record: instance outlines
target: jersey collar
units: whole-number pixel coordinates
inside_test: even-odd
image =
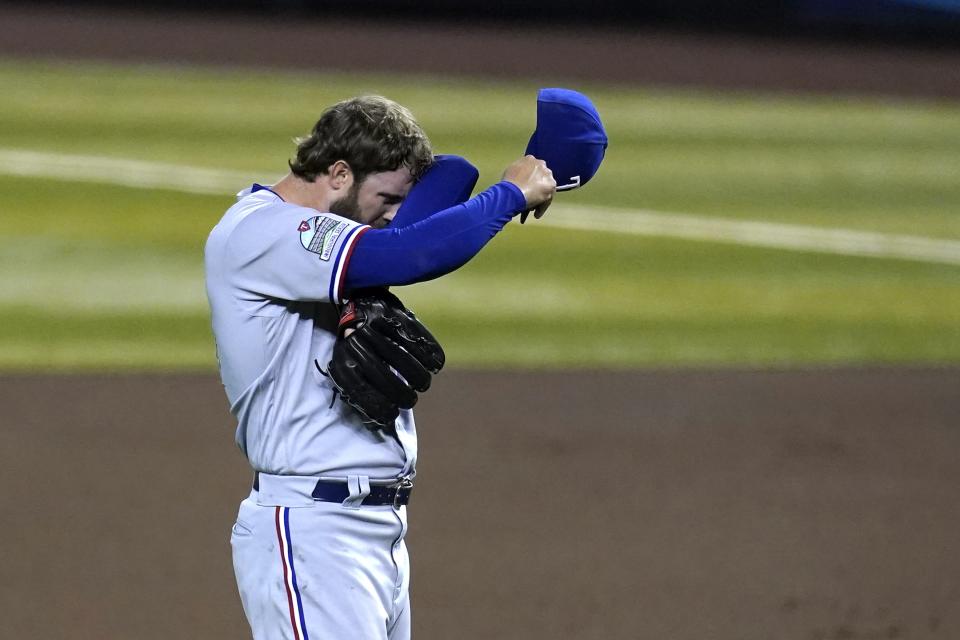
[[[285,201],[282,196],[278,194],[269,186],[265,186],[258,183],[254,183],[251,188],[250,191],[251,194],[263,190],[269,191],[278,197],[281,201]]]

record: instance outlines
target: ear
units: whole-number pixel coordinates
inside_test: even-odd
[[[352,185],[354,181],[354,175],[350,166],[345,160],[338,160],[329,166],[327,174],[330,186],[333,190],[349,189]]]

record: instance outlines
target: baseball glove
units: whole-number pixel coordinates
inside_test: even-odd
[[[417,392],[424,392],[430,388],[431,375],[439,372],[445,361],[443,349],[429,331],[397,297],[385,289],[367,289],[356,292],[342,310],[338,330],[339,335],[327,370],[342,399],[362,415],[366,423],[391,430],[400,410],[412,408],[417,403]]]

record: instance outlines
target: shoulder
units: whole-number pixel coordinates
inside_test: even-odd
[[[251,193],[240,192],[241,198],[227,213],[225,218],[233,212],[236,217],[235,227],[274,229],[288,231],[290,227],[290,222],[294,221],[294,229],[298,232],[305,232],[308,225],[312,228],[327,225],[361,226],[359,223],[338,215],[287,202],[271,191],[265,189]]]
[[[238,214],[236,222],[231,233],[230,243],[251,242],[255,244],[270,243],[276,241],[298,241],[306,248],[321,242],[332,245],[343,233],[363,225],[332,213],[321,212],[311,208],[288,203],[275,197],[272,201],[247,203]],[[259,194],[254,194],[248,198],[254,198]]]
[[[211,234],[211,238],[217,235],[225,251],[236,258],[248,260],[267,251],[292,249],[298,247],[317,254],[323,259],[327,259],[346,238],[364,225],[338,215],[286,202],[270,190],[259,190],[253,193],[241,192],[240,198],[227,212]]]

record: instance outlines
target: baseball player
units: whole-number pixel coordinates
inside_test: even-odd
[[[236,442],[256,473],[253,490],[241,504],[231,539],[235,572],[246,617],[256,640],[404,639],[410,637],[409,564],[404,538],[407,528],[406,508],[415,474],[417,443],[411,406],[434,372],[443,364],[442,351],[429,334],[385,287],[419,282],[444,275],[467,262],[519,212],[532,211],[539,218],[551,202],[557,184],[544,162],[528,155],[507,166],[501,181],[468,200],[472,184],[438,200],[423,195],[429,180],[416,181],[435,167],[430,142],[407,109],[382,97],[366,95],[327,108],[308,136],[300,140],[288,175],[272,186],[254,185],[244,191],[211,232],[205,248],[206,284],[221,376],[237,426]],[[390,225],[411,189],[443,210],[413,211],[402,224]],[[380,372],[357,374],[372,360],[388,363]]]

